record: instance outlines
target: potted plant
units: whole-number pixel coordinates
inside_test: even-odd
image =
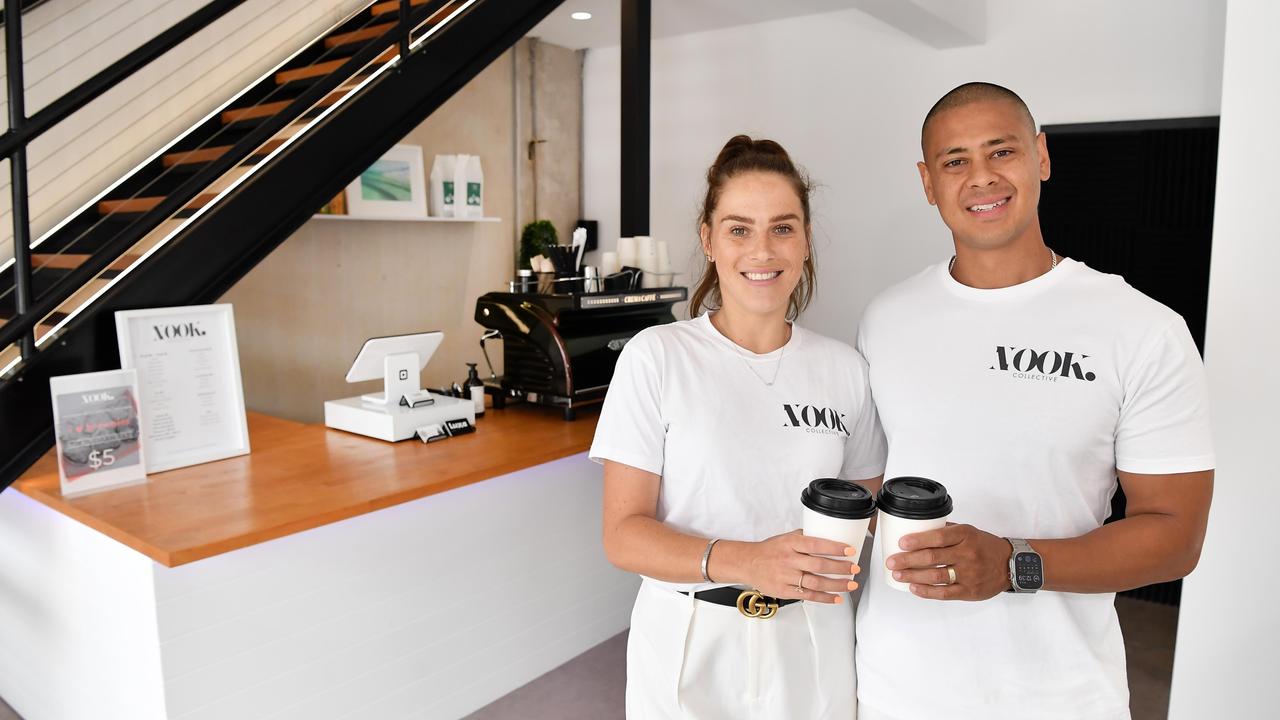
[[[529,223],[522,229],[518,269],[531,269],[530,259],[538,255],[549,256],[547,249],[558,245],[558,236],[554,225],[549,220],[539,220]]]

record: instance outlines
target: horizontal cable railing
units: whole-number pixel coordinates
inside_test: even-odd
[[[25,13],[41,5],[45,4],[49,0],[20,0],[18,13]],[[6,2],[5,8],[0,11],[0,25],[5,24],[11,12]]]
[[[244,2],[244,0],[214,0],[180,22],[145,43],[26,119],[20,128],[13,125],[0,138],[0,157],[10,157],[18,147],[28,145],[37,137],[142,68],[192,36]],[[16,49],[21,57],[20,41]],[[6,1],[6,7],[12,2]]]
[[[329,73],[272,114],[173,190],[153,208],[137,217],[77,265],[45,259],[42,264],[71,269],[33,301],[30,294],[32,272],[24,194],[20,199],[18,189],[25,189],[25,172],[11,161],[22,158],[27,143],[92,99],[128,74],[150,61],[240,3],[224,0],[207,4],[198,13],[115,64],[37,114],[44,118],[38,128],[21,116],[22,101],[20,84],[16,99],[12,83],[21,76],[20,55],[16,74],[10,61],[10,111],[16,120],[8,134],[0,137],[0,156],[8,155],[14,168],[15,280],[12,290],[17,314],[0,328],[0,350],[17,342],[25,359],[38,350],[33,331],[82,287],[116,265],[120,259],[154,227],[188,207],[198,195],[263,147],[300,117],[323,104],[328,97],[362,73],[370,77],[378,71],[368,69],[382,61],[382,67],[406,55],[413,42],[413,32],[438,22],[448,9],[450,19],[476,0],[439,0],[429,3],[413,0],[412,5],[429,5],[415,17],[409,0],[399,0],[399,20]],[[230,126],[226,126],[193,148],[179,152],[183,155],[216,146]],[[132,194],[136,200],[176,168],[170,168]],[[283,83],[255,105],[272,102],[286,91]],[[319,56],[320,63],[333,55],[338,48],[332,48]],[[368,29],[379,20],[371,15],[361,29]],[[115,215],[115,210],[100,219],[99,223]]]

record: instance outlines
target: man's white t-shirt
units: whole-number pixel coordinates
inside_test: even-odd
[[[813,479],[831,477],[856,480],[878,477],[885,467],[885,441],[870,397],[865,361],[851,346],[793,325],[791,338],[780,350],[759,355],[738,347],[711,324],[709,313],[694,319],[648,328],[633,337],[620,355],[588,456],[595,461],[611,460],[662,476],[656,518],[685,534],[755,542],[801,527],[800,493]],[[661,583],[676,590],[713,586]]]
[[[1003,537],[1069,539],[1095,530],[1108,517],[1118,470],[1144,474],[1166,474],[1214,468],[1203,366],[1181,316],[1113,277],[1066,258],[1047,274],[1013,287],[981,291],[953,280],[944,261],[882,293],[867,307],[857,344],[870,366],[871,386],[890,448],[885,478],[913,475],[942,481],[955,501],[951,519]],[[933,601],[889,588],[884,581],[883,557],[899,550],[876,546],[856,620],[859,702],[897,718],[1052,718],[1071,719],[1129,718],[1124,646],[1111,594],[1003,594],[982,602]]]

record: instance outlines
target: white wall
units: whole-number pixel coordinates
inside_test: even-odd
[[[918,132],[924,113],[939,96],[961,82],[982,79],[1004,84],[1020,92],[1042,124],[1207,115],[1219,112],[1224,0],[1083,0],[1076,2],[989,0],[987,42],[981,46],[939,50],[854,10],[656,40],[652,50],[652,148],[651,235],[672,241],[673,264],[689,260],[691,272],[701,270],[694,229],[707,167],[727,137],[740,132],[774,138],[787,148],[821,186],[813,201],[819,280],[817,298],[802,322],[809,327],[852,342],[862,308],[877,291],[951,252],[949,234],[923,196],[914,164],[919,157]],[[600,219],[603,248],[613,248],[618,232],[619,50],[588,50],[584,82],[584,217]]]
[[[1227,19],[1217,192],[1206,345],[1218,465],[1209,529],[1199,569],[1184,583],[1169,716],[1173,720],[1276,717],[1280,707],[1275,646],[1280,636],[1280,618],[1274,609],[1280,592],[1280,574],[1274,570],[1275,524],[1265,513],[1280,504],[1274,448],[1279,424],[1273,410],[1280,402],[1280,380],[1273,363],[1280,354],[1280,327],[1273,314],[1280,305],[1280,287],[1274,277],[1280,262],[1280,205],[1275,202],[1276,181],[1274,168],[1280,165],[1280,148],[1273,141],[1280,104],[1280,50],[1273,33],[1280,24],[1280,5],[1270,0],[1230,0]]]
[[[275,65],[368,0],[249,0],[41,136],[30,146],[28,158],[30,215],[34,240],[128,171]],[[24,73],[27,115],[32,115],[53,100],[207,4],[207,0],[55,0],[24,14]],[[13,256],[8,164],[4,163],[0,187],[0,263]],[[0,101],[0,115],[7,124],[7,105]]]

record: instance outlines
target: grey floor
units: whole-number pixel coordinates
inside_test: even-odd
[[[471,720],[622,720],[625,683],[625,655],[626,635],[625,631],[465,718]],[[1121,597],[1116,604],[1126,643],[1133,720],[1166,720],[1177,615],[1177,608]],[[1,699],[0,720],[22,720]]]

